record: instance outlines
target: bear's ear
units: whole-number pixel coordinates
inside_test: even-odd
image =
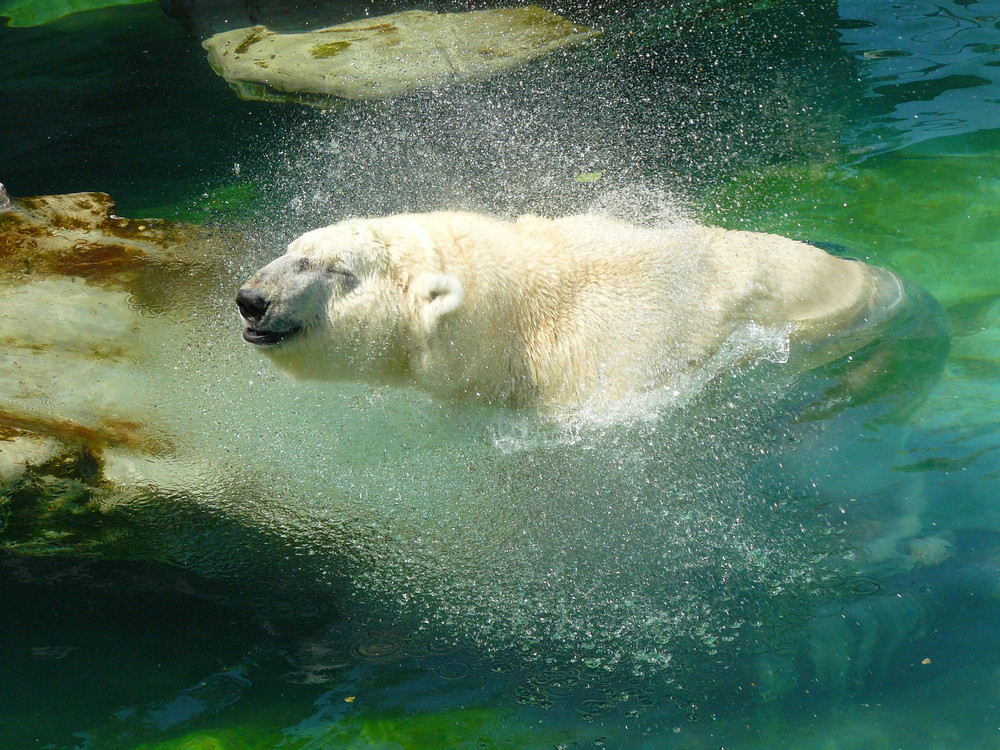
[[[460,281],[453,276],[445,274],[425,273],[413,281],[410,288],[419,322],[425,333],[430,334],[435,330],[442,317],[458,308],[463,300],[464,289]]]

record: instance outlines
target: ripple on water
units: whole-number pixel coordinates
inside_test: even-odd
[[[863,57],[874,60],[904,57],[908,57],[912,55],[912,53],[906,50],[900,49],[881,49],[879,50],[869,50],[862,53]]]

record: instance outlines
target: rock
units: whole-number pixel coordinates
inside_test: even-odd
[[[198,226],[117,217],[112,199],[100,192],[15,199],[0,217],[0,550],[39,555],[61,554],[162,562],[204,572],[235,574],[258,565],[251,555],[237,552],[244,545],[257,550],[282,543],[246,520],[261,499],[252,478],[233,470],[200,413],[217,394],[192,369],[191,349],[198,346],[220,292],[229,300],[226,269],[231,238]],[[246,580],[269,575],[267,566],[258,566]],[[210,351],[198,363],[219,361]],[[218,539],[233,539],[235,545],[220,544]]]
[[[7,211],[0,211],[0,293],[9,293],[26,283],[58,280],[124,294],[127,305],[151,312],[158,313],[204,297],[206,289],[216,285],[227,239],[218,232],[200,227],[153,219],[129,219],[116,215],[114,201],[106,194],[93,192],[23,198],[12,200]]]
[[[53,437],[20,430],[7,426],[0,425],[0,487],[6,487],[21,478],[29,467],[41,466],[59,457],[65,446],[63,442]]]
[[[517,66],[561,48],[584,43],[599,35],[597,31],[581,26],[533,5],[514,8],[443,14],[421,11],[407,11],[343,24],[306,33],[278,34],[263,26],[233,30],[214,35],[203,43],[213,69],[227,80],[241,98],[255,100],[293,101],[320,106],[330,103],[329,98],[368,100],[387,98],[458,81],[476,80]]]
[[[4,285],[27,281],[35,274],[80,278],[89,283],[137,293],[141,285],[160,275],[167,266],[175,270],[188,269],[212,260],[207,257],[198,257],[194,248],[203,247],[196,239],[209,236],[203,230],[158,220],[134,220],[117,216],[112,198],[104,193],[84,193],[24,198],[12,202],[3,190],[0,194],[0,207],[6,201],[7,210],[0,213],[0,271]]]
[[[217,239],[206,230],[155,220],[134,220],[116,216],[111,198],[98,192],[7,200],[7,210],[0,212],[0,348],[0,488],[19,480],[28,469],[60,463],[62,454],[89,454],[98,465],[109,447],[151,456],[166,453],[176,439],[156,423],[147,369],[161,343],[184,332],[180,322],[162,313],[201,293],[221,260]],[[168,278],[183,279],[184,296],[167,283]]]

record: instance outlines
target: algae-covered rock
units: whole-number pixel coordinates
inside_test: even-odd
[[[359,100],[381,99],[462,80],[474,80],[517,66],[561,48],[587,42],[599,33],[532,5],[514,8],[443,14],[421,11],[407,11],[343,24],[306,33],[280,34],[261,26],[239,29],[214,35],[202,44],[209,51],[209,62],[243,99],[288,100],[320,105],[328,97]]]
[[[49,502],[68,493],[78,500],[97,487],[147,481],[123,468],[160,459],[171,460],[175,468],[191,461],[177,461],[177,445],[183,441],[159,416],[162,395],[154,386],[153,371],[163,367],[162,343],[176,340],[185,330],[183,320],[165,313],[204,291],[204,285],[222,259],[217,238],[207,230],[154,220],[133,220],[115,216],[112,198],[97,192],[11,200],[0,190],[0,371],[0,516],[10,515],[21,490],[31,484],[33,497]],[[0,531],[11,532],[10,523],[0,522]],[[168,279],[183,280],[172,287]]]
[[[38,26],[74,13],[112,6],[141,4],[150,2],[154,0],[0,0],[0,17],[8,18],[8,25],[18,27]]]
[[[12,202],[7,197],[7,210],[2,210],[5,194],[0,199],[0,282],[4,288],[39,279],[39,275],[78,279],[107,288],[141,295],[142,287],[161,274],[164,267],[201,265],[211,260],[198,240],[206,240],[210,234],[199,229],[157,220],[135,220],[116,216],[114,201],[104,193],[88,193],[22,198]]]
[[[253,580],[284,575],[288,544],[261,519],[262,492],[252,464],[219,443],[242,424],[238,417],[221,426],[219,413],[228,413],[230,401],[210,418],[203,414],[219,400],[218,383],[230,366],[207,332],[214,324],[220,296],[231,298],[228,265],[240,238],[208,228],[163,221],[119,217],[111,198],[99,192],[14,199],[0,214],[0,549],[34,555],[82,555],[173,564],[195,572]],[[215,367],[212,381],[199,369]],[[232,390],[245,393],[242,378]]]

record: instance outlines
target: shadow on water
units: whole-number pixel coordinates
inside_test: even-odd
[[[205,677],[245,658],[261,637],[264,628],[247,617],[245,604],[224,601],[223,587],[182,572],[136,562],[125,565],[91,559],[38,558],[6,553],[0,556],[0,593],[5,603],[5,625],[0,636],[4,657],[0,691],[0,735],[8,747],[27,747],[39,742],[58,742],[60,746],[77,745],[70,735],[122,707],[155,701],[185,685],[195,685]]]

